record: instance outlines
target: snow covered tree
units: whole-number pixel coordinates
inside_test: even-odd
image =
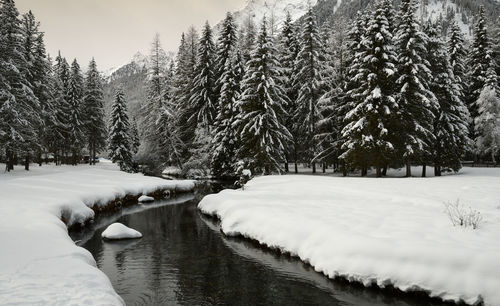
[[[56,164],[60,164],[64,162],[69,145],[69,135],[70,119],[68,115],[70,111],[70,105],[67,96],[70,80],[70,69],[66,59],[62,57],[60,53],[59,53],[55,61],[55,65],[53,69],[54,76],[53,79],[53,92],[56,98],[54,104],[57,127],[56,129],[61,137],[55,137],[53,142]]]
[[[478,111],[476,102],[485,84],[488,70],[492,65],[492,54],[490,46],[490,40],[487,29],[485,11],[484,6],[481,6],[477,22],[474,29],[474,36],[468,65],[470,73],[468,78],[469,82],[467,90],[466,102],[473,120],[478,116]]]
[[[490,154],[492,161],[496,166],[498,154],[500,153],[500,90],[498,86],[498,82],[496,73],[492,66],[487,70],[487,75],[484,87],[477,101],[478,115],[475,119],[475,127],[477,136],[475,140],[477,148],[480,154],[485,155]]]
[[[226,70],[227,62],[232,60],[233,53],[237,43],[237,31],[232,14],[231,13],[227,13],[226,17],[222,23],[222,27],[219,36],[217,46],[217,51],[214,62],[214,78],[216,81],[215,95],[216,99],[219,99],[223,84],[222,83],[222,76]]]
[[[238,135],[234,128],[235,122],[238,114],[238,110],[236,104],[241,92],[240,84],[244,75],[243,59],[241,54],[238,50],[232,60],[226,61],[226,66],[222,75],[221,80],[222,87],[218,107],[218,111],[212,144],[213,144],[213,152],[211,164],[212,174],[218,177],[232,176],[235,172],[236,154],[236,150],[239,144]]]
[[[29,64],[23,52],[23,33],[21,27],[17,8],[12,0],[2,0],[0,3],[0,146],[5,153],[6,159],[6,170],[9,171],[14,168],[14,159],[17,154],[27,154],[31,151],[33,147],[38,145],[38,128],[40,125],[39,101],[33,92],[33,85],[28,81],[29,71]]]
[[[249,15],[243,22],[242,26],[240,27],[239,40],[238,45],[239,45],[238,49],[241,50],[245,64],[249,61],[256,42],[257,34],[257,30],[253,18]]]
[[[285,171],[288,172],[288,161],[293,159],[295,166],[295,171],[297,174],[298,170],[297,164],[299,157],[299,143],[300,139],[298,136],[302,125],[294,120],[297,106],[296,101],[298,92],[297,88],[298,84],[294,84],[294,77],[297,73],[297,67],[295,64],[300,47],[297,39],[298,31],[289,12],[283,25],[279,43],[279,60],[282,67],[282,82],[285,93],[289,102],[288,108],[288,114],[284,123],[287,128],[292,134],[292,138],[285,152],[286,159],[285,164]]]
[[[457,172],[461,167],[461,160],[470,142],[468,135],[468,125],[469,115],[468,110],[461,98],[462,98],[459,84],[453,73],[453,68],[450,62],[445,43],[440,35],[440,27],[438,24],[428,23],[424,29],[429,38],[427,45],[427,58],[429,62],[432,78],[429,82],[430,89],[436,97],[439,107],[435,112],[434,131],[435,138],[432,155],[432,161],[434,164],[435,176],[441,176],[442,169],[450,169]],[[451,48],[451,50],[457,51],[457,48]]]
[[[253,173],[264,173],[268,174],[274,171],[280,171],[280,165],[284,160],[284,154],[285,146],[291,137],[290,133],[282,123],[286,112],[284,108],[286,103],[284,93],[279,83],[280,79],[280,65],[276,56],[276,51],[271,38],[267,34],[266,22],[264,18],[255,48],[245,70],[245,74],[242,84],[242,93],[237,105],[241,112],[235,124],[237,128],[241,142],[238,152],[239,159],[246,161]]]
[[[47,150],[49,133],[53,132],[47,128],[51,121],[54,121],[53,112],[54,114],[53,99],[49,82],[50,82],[49,74],[51,69],[51,65],[48,61],[44,41],[44,33],[39,31],[39,22],[36,21],[31,11],[23,15],[21,27],[23,34],[23,52],[28,64],[28,69],[27,78],[32,87],[33,92],[40,104],[40,108],[37,110],[40,120],[38,120],[36,145],[29,151],[36,152],[38,162],[41,166],[41,160],[42,150]],[[28,169],[30,160],[30,152],[27,152],[25,159],[25,168]]]
[[[363,51],[357,54],[357,72],[355,77],[360,86],[349,93],[354,99],[354,106],[346,115],[346,125],[342,132],[342,136],[345,140],[343,147],[345,151],[341,157],[350,164],[362,168],[371,165],[375,165],[377,178],[382,176],[382,170],[388,163],[393,153],[396,130],[394,130],[396,114],[398,110],[397,100],[397,92],[394,86],[395,65],[397,60],[393,42],[393,37],[390,31],[387,13],[384,1],[378,3],[374,13],[366,26],[366,31],[363,42]]]
[[[298,89],[298,96],[296,101],[297,107],[294,117],[295,122],[300,122],[302,128],[304,137],[300,141],[303,146],[303,155],[308,161],[312,163],[313,173],[316,173],[316,161],[314,158],[318,152],[317,142],[315,138],[317,131],[317,124],[321,114],[318,107],[318,100],[323,95],[322,84],[322,77],[321,73],[325,68],[324,47],[319,35],[319,31],[315,15],[311,7],[307,13],[303,22],[303,27],[299,43],[300,45],[300,50],[297,56],[297,73],[294,77],[294,84]]]
[[[397,103],[399,105],[395,130],[400,138],[393,144],[406,163],[406,176],[411,177],[411,164],[412,160],[420,161],[424,155],[429,155],[431,151],[431,146],[435,139],[433,132],[434,115],[438,106],[435,96],[429,89],[428,82],[431,78],[428,61],[424,58],[427,53],[426,46],[428,38],[420,29],[415,14],[415,2],[411,0],[402,0],[399,13],[399,22],[394,40],[398,57],[396,82],[399,92]]]
[[[493,59],[496,64],[496,72],[498,77],[500,74],[500,16],[498,16],[498,17],[495,21],[492,33],[492,48],[493,56],[492,54]]]
[[[132,158],[130,138],[130,134],[129,132],[130,126],[125,99],[121,89],[119,89],[116,94],[112,108],[110,125],[109,146],[109,155],[112,161],[119,164],[121,170],[129,172],[132,171]]]
[[[206,129],[209,134],[214,122],[216,105],[215,88],[214,61],[215,48],[213,40],[212,30],[207,21],[203,29],[199,44],[197,62],[195,70],[195,76],[191,93],[190,102],[191,108],[195,110],[194,115],[197,121],[197,126]]]
[[[85,144],[84,139],[85,126],[83,110],[83,97],[84,83],[82,73],[79,65],[75,58],[71,66],[69,85],[66,95],[66,99],[69,107],[67,115],[69,117],[68,124],[68,135],[69,147],[72,153],[72,165],[77,165],[78,161],[78,157],[81,152],[81,150]]]
[[[455,78],[462,92],[464,88],[466,80],[466,76],[465,61],[467,57],[467,50],[465,49],[464,42],[465,40],[460,28],[456,22],[451,26],[449,37],[448,46],[449,61],[452,67]]]
[[[90,157],[90,164],[95,165],[97,154],[103,149],[105,149],[107,133],[106,129],[104,109],[104,104],[102,78],[97,68],[97,64],[93,58],[89,64],[86,74],[85,83],[83,103],[83,114],[85,139],[86,139]]]
[[[181,42],[177,55],[173,83],[173,100],[175,103],[174,108],[177,114],[177,118],[175,121],[175,126],[178,127],[178,135],[183,144],[182,152],[182,156],[189,157],[188,149],[195,138],[196,120],[194,114],[196,110],[192,108],[189,102],[191,95],[191,90],[193,86],[193,81],[195,74],[195,70],[198,45],[198,34],[194,28],[191,28],[186,35],[182,34]]]

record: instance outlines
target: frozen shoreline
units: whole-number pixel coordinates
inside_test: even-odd
[[[203,213],[218,217],[221,221],[221,228],[226,235],[240,235],[298,257],[331,278],[341,276],[348,280],[360,282],[368,286],[374,283],[382,288],[390,284],[403,291],[425,290],[433,297],[456,301],[462,300],[471,304],[483,299],[487,305],[500,305],[500,299],[500,234],[500,169],[465,168],[460,174],[436,178],[386,179],[364,178],[346,178],[315,176],[277,176],[256,178],[248,184],[245,190],[226,190],[216,195],[209,195],[200,202],[199,208]],[[478,230],[453,227],[445,211],[444,202],[454,201],[458,199],[481,212],[484,220]]]
[[[0,302],[7,304],[77,304],[122,305],[123,301],[114,290],[108,278],[96,266],[95,260],[89,252],[75,244],[68,235],[67,227],[77,224],[83,224],[94,217],[94,208],[104,207],[113,200],[130,195],[138,196],[164,189],[187,192],[194,189],[195,185],[194,181],[170,181],[141,175],[118,172],[115,166],[106,162],[96,166],[81,165],[76,167],[66,166],[33,166],[31,171],[26,172],[19,167],[14,173],[0,173],[0,243],[2,250],[0,256]],[[67,226],[61,220],[64,215]]]

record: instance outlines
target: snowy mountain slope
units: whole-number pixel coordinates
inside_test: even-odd
[[[103,76],[107,79],[108,82],[121,77],[125,75],[129,75],[135,73],[136,73],[146,67],[148,63],[148,59],[145,55],[138,51],[131,59],[131,60],[121,66],[112,68],[108,70],[103,72]]]
[[[253,18],[254,22],[260,23],[264,16],[271,22],[278,26],[284,21],[288,12],[291,14],[293,20],[296,20],[306,13],[309,3],[312,7],[317,4],[319,0],[312,0],[308,1],[300,0],[248,0],[247,5],[241,10],[233,13],[238,24],[241,24],[249,18]]]

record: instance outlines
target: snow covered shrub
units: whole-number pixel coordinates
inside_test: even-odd
[[[453,226],[470,227],[474,229],[478,228],[482,220],[482,216],[479,211],[475,210],[470,207],[467,209],[463,204],[462,205],[458,199],[455,203],[449,202],[445,203],[446,212],[448,215],[453,225]]]
[[[250,170],[245,168],[245,164],[242,160],[237,163],[237,169],[236,174],[239,178],[239,180],[235,182],[235,186],[240,187],[243,191],[245,185],[251,178],[252,174]]]

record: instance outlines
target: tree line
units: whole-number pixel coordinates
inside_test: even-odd
[[[5,161],[7,171],[13,170],[15,164],[23,163],[28,171],[30,163],[35,161],[41,165],[43,160],[52,160],[57,164],[68,164],[75,165],[80,163],[83,152],[88,153],[90,164],[95,164],[98,153],[107,150],[108,137],[103,95],[103,79],[97,67],[95,60],[91,60],[84,74],[76,58],[70,65],[60,52],[54,60],[45,52],[44,33],[40,31],[40,25],[31,11],[20,16],[13,0],[1,0],[0,5],[0,161]],[[135,124],[130,124],[131,151],[137,144],[138,132]],[[113,141],[110,141],[110,156],[114,156]],[[110,130],[114,131],[115,124],[111,121]]]
[[[457,24],[453,24],[445,36],[437,23],[420,20],[416,15],[416,2],[409,0],[402,0],[397,11],[390,0],[380,0],[372,11],[359,12],[353,22],[340,21],[318,25],[314,10],[310,8],[304,17],[294,23],[289,15],[277,36],[272,36],[265,18],[258,28],[249,17],[238,29],[230,12],[220,26],[217,39],[208,23],[204,26],[200,35],[192,28],[182,36],[178,53],[174,63],[168,63],[157,36],[153,44],[148,84],[148,96],[143,105],[140,126],[143,142],[143,161],[179,167],[186,173],[202,170],[218,177],[231,176],[240,164],[256,173],[289,172],[288,164],[293,163],[296,173],[299,163],[310,164],[313,172],[331,166],[347,175],[349,171],[358,170],[365,176],[369,168],[374,168],[378,177],[385,175],[388,167],[406,167],[406,175],[411,177],[411,165],[424,165],[422,175],[426,175],[426,165],[433,165],[437,176],[443,171],[459,171],[463,158],[491,158],[496,162],[499,153],[500,121],[498,76],[495,58],[499,53],[500,32],[498,24],[492,33],[487,31],[484,7],[479,10],[472,43],[469,48]]]

